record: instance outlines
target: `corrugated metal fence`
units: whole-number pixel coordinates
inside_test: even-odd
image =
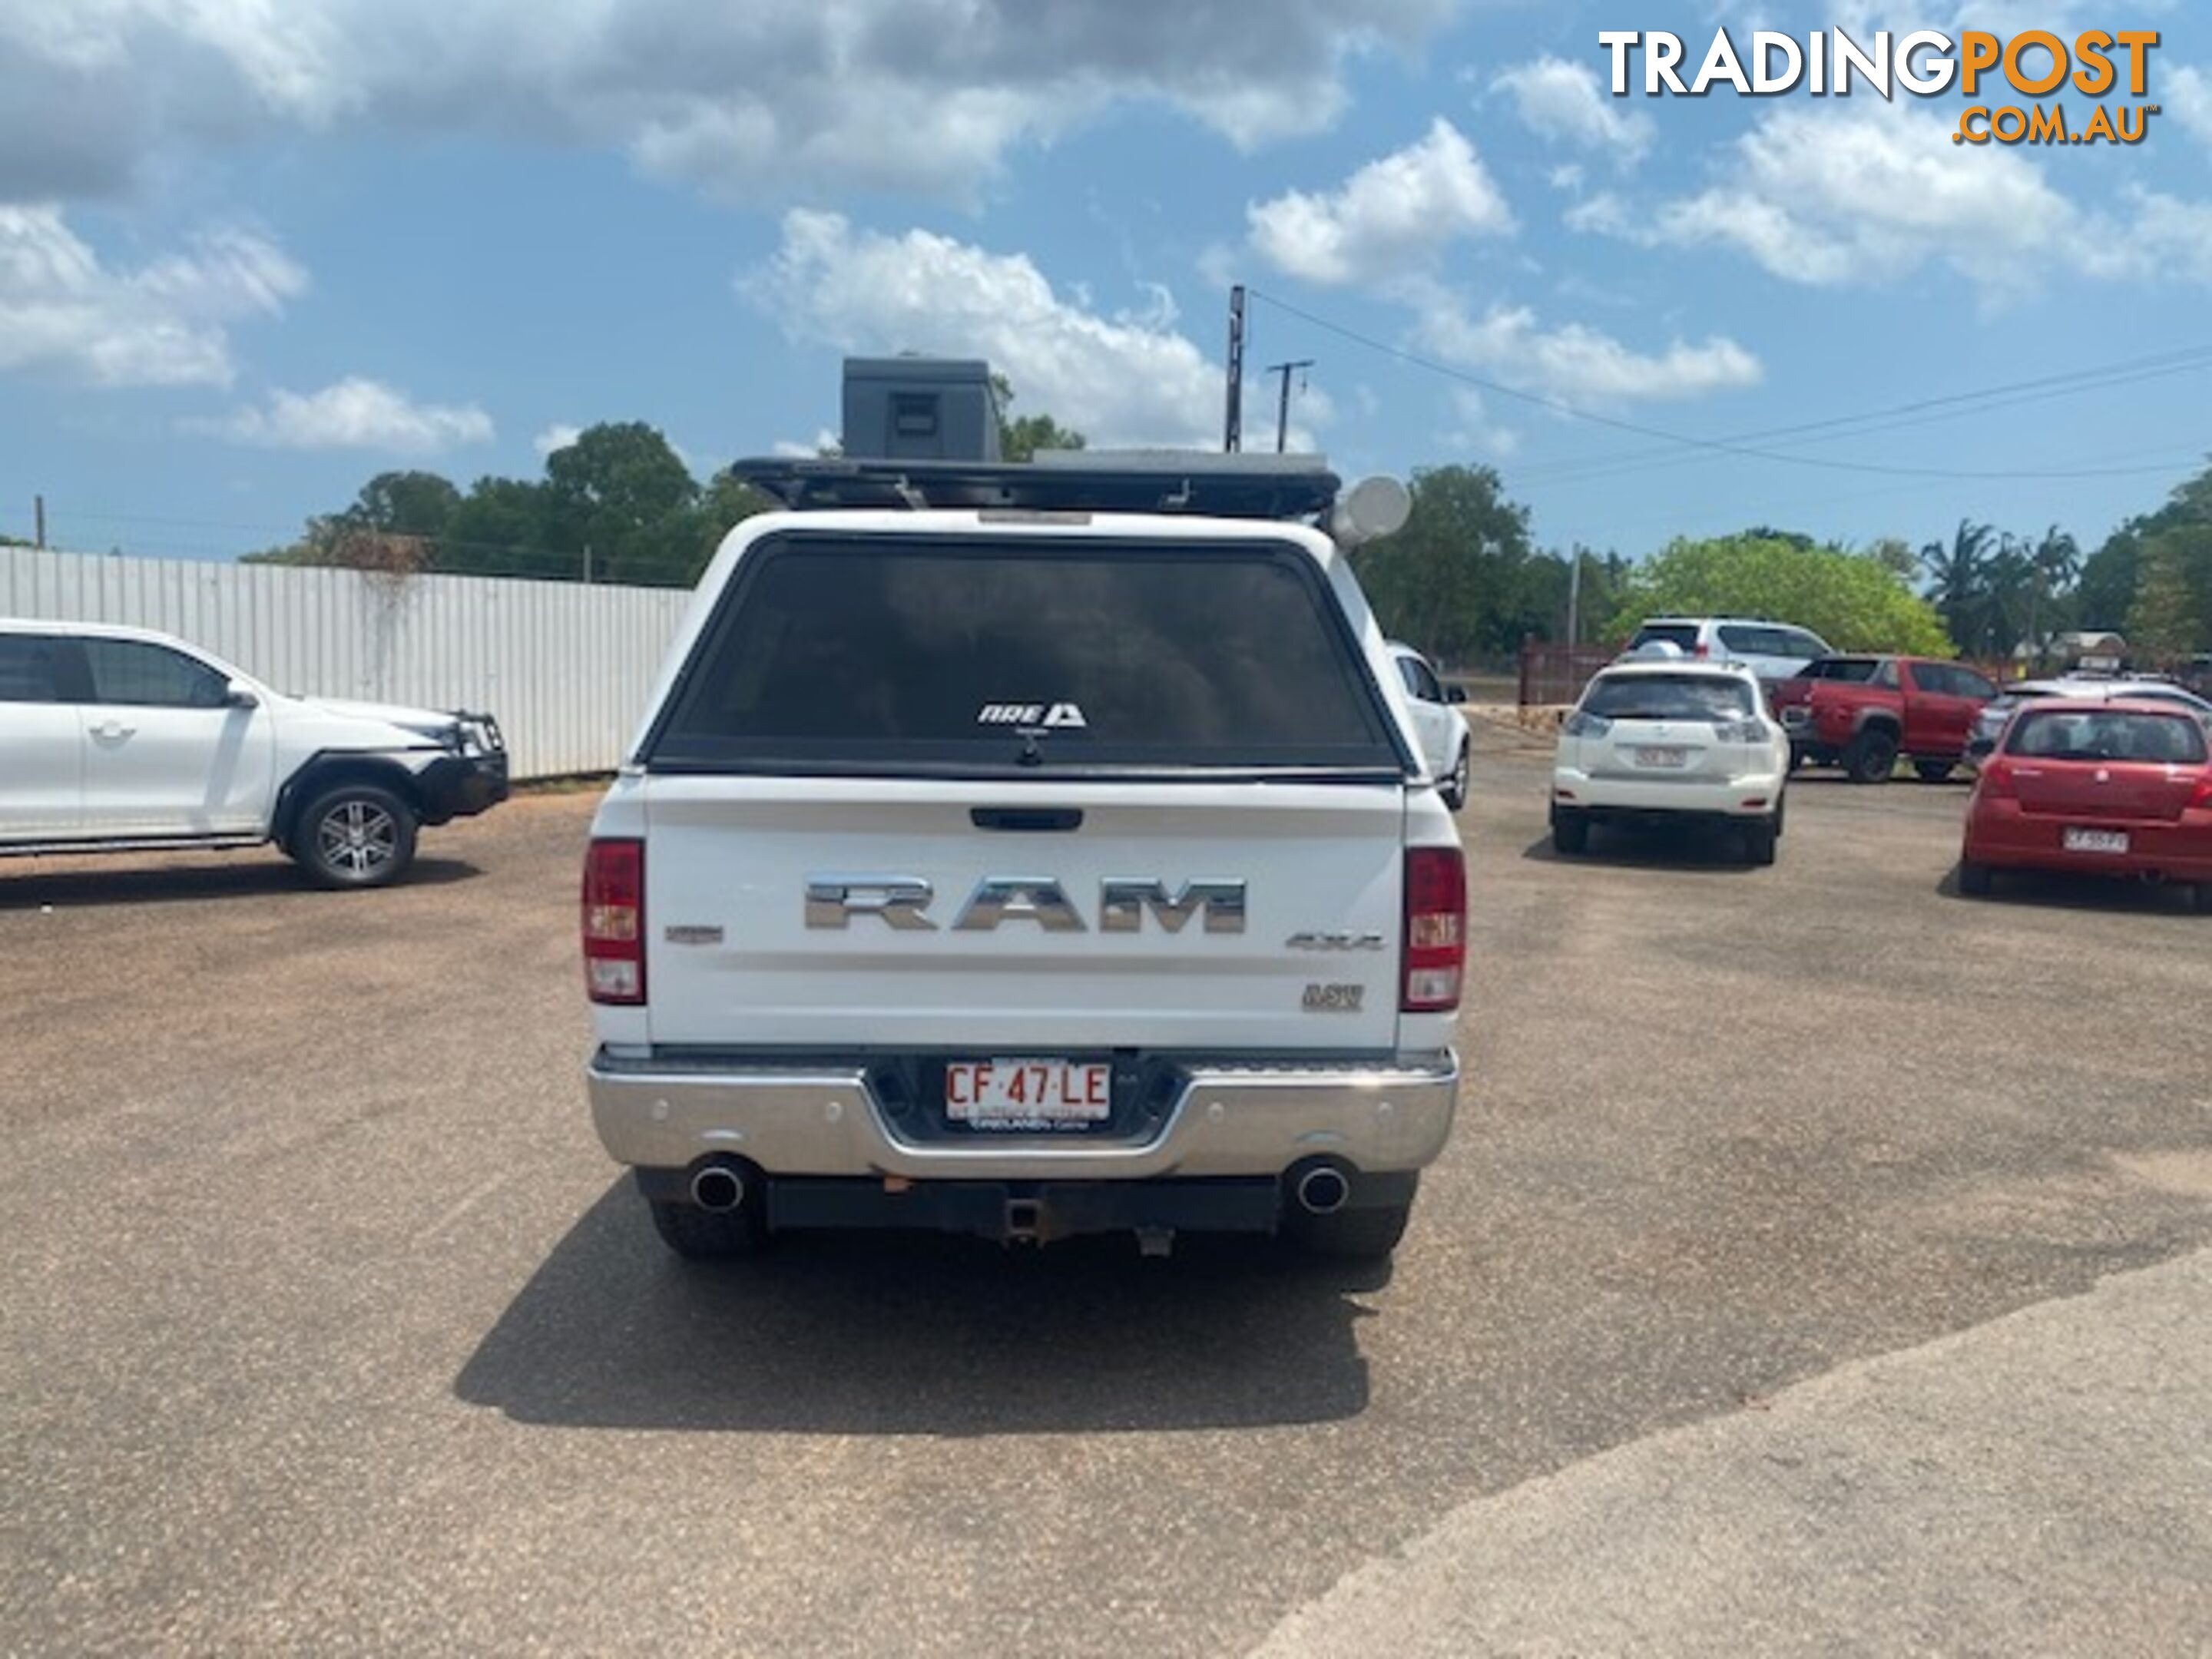
[[[641,715],[651,684],[691,595],[683,591],[441,575],[395,578],[350,570],[244,565],[0,548],[0,616],[114,623],[159,629],[194,642],[285,692],[491,711],[505,728],[517,777],[538,777],[611,769]]]

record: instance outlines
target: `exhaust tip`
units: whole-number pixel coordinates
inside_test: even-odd
[[[690,1190],[693,1203],[702,1210],[716,1213],[726,1213],[739,1209],[745,1198],[745,1182],[738,1171],[721,1165],[711,1165],[696,1172],[691,1179]]]
[[[1333,1214],[1345,1206],[1351,1194],[1350,1182],[1343,1172],[1331,1166],[1323,1165],[1308,1170],[1296,1182],[1294,1191],[1298,1204],[1309,1214],[1319,1216]]]

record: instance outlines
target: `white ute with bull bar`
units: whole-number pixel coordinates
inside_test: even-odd
[[[583,886],[583,949],[599,1043],[587,1073],[592,1113],[605,1149],[634,1170],[662,1237],[684,1256],[743,1255],[784,1229],[904,1226],[1032,1242],[1120,1231],[1160,1254],[1179,1231],[1279,1232],[1325,1255],[1382,1257],[1403,1233],[1419,1172],[1446,1145],[1459,1075],[1451,1042],[1465,961],[1465,872],[1453,821],[1425,768],[1390,654],[1327,522],[1338,480],[1272,458],[1151,458],[1072,466],[831,461],[744,463],[739,471],[786,504],[732,531],[704,577],[627,763],[595,817]]]

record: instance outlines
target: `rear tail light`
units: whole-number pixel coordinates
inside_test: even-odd
[[[1713,721],[1717,742],[1748,744],[1765,742],[1769,735],[1765,721],[1755,715],[1731,720]]]
[[[1577,711],[1570,714],[1563,724],[1561,729],[1564,735],[1574,738],[1602,736],[1609,730],[1612,721],[1607,717]]]
[[[595,839],[590,843],[584,875],[581,903],[582,933],[588,995],[594,1003],[638,1006],[645,1002],[643,842],[635,839]]]
[[[1460,1004],[1466,959],[1466,884],[1463,854],[1457,847],[1410,848],[1405,854],[1401,1012],[1449,1012]]]
[[[1711,647],[1708,642],[1699,641],[1693,645],[1692,654],[1696,659],[1708,659],[1711,654]]]
[[[2010,764],[1993,757],[1980,768],[1978,781],[1978,792],[1984,799],[2009,799],[2016,798],[2016,790]]]
[[[2212,809],[2212,771],[2208,771],[2198,780],[2187,804],[2190,809]]]

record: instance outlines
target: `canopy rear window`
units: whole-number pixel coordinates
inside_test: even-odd
[[[786,532],[749,553],[686,665],[662,722],[647,740],[647,763],[672,769],[983,770],[1059,775],[1090,768],[1403,773],[1407,763],[1348,627],[1311,557],[1288,544],[867,536]]]

